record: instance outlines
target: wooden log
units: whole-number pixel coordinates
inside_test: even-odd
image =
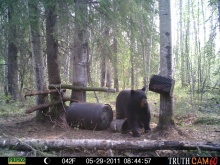
[[[78,102],[79,101],[69,98],[63,98],[61,102],[60,100],[58,101],[52,102],[38,105],[30,108],[26,109],[25,113],[31,113],[38,110],[50,107],[54,105],[60,104],[60,103],[68,101]]]
[[[173,89],[175,84],[175,80],[165,77],[158,75],[152,75],[150,80],[149,89],[151,91],[158,93],[172,96],[173,92]]]
[[[101,87],[103,88],[99,87],[82,87],[69,85],[61,84],[62,85],[58,84],[51,84],[47,87],[50,89],[59,88],[57,89],[61,88],[66,89],[71,89],[75,91],[97,91],[110,92],[114,92],[112,93],[116,92],[116,89],[115,88],[111,89],[113,88]]]
[[[94,148],[97,150],[106,150],[110,149],[117,150],[123,150],[121,151],[128,150],[148,151],[163,150],[195,150],[216,151],[220,151],[220,144],[209,143],[203,142],[178,141],[170,141],[148,140],[127,140],[95,139],[41,139],[37,139],[23,138],[19,139],[13,138],[4,138],[0,137],[0,148],[6,148],[20,150],[31,150],[40,148],[46,150],[73,150],[77,149],[82,150],[88,149],[89,150],[94,150]]]
[[[28,96],[41,95],[46,94],[57,93],[58,92],[62,93],[66,92],[66,89],[56,90],[58,89],[52,89],[52,90],[38,91],[29,91],[25,93],[24,97],[26,98],[26,96]]]

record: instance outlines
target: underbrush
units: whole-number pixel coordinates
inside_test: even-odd
[[[174,117],[177,127],[181,128],[184,130],[198,131],[198,136],[204,136],[204,138],[209,137],[210,134],[208,126],[212,126],[216,127],[216,130],[219,131],[220,119],[220,108],[217,96],[213,93],[208,93],[204,94],[203,99],[198,99],[198,95],[192,96],[187,88],[184,89],[176,87],[174,91],[173,98],[174,109],[173,110]],[[164,151],[141,152],[130,151],[118,152],[116,150],[114,156],[144,156],[142,157],[151,156],[220,156],[220,152],[202,151],[199,150],[195,151],[180,151],[168,150]],[[22,102],[11,102],[8,104],[5,103],[5,99],[3,98],[0,99],[0,120],[7,118],[12,118],[25,117],[25,109],[35,105],[34,97],[27,97],[27,99]],[[96,96],[93,92],[87,92],[87,102],[94,103],[98,102],[104,104],[109,104],[115,112],[115,101],[118,93],[114,93],[96,92]],[[51,156],[109,156],[108,151],[88,151],[61,151],[57,152],[53,151],[49,152],[45,152],[45,154],[49,154]],[[157,124],[158,120],[160,105],[160,95],[156,93],[149,91],[147,95],[148,100],[152,115],[152,123]],[[45,156],[44,152],[40,153],[36,153],[24,151],[16,151],[8,149],[0,149],[0,155],[8,157],[13,156]],[[69,92],[66,93],[67,97],[69,96]],[[200,132],[199,128],[200,129],[205,132]],[[68,101],[66,105],[69,105]],[[1,135],[1,129],[0,131],[0,137]]]

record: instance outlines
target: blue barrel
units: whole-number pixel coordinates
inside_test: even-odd
[[[89,103],[71,103],[70,107],[67,108],[66,113],[66,119],[70,126],[84,129],[95,130],[102,130],[107,129],[110,125],[110,124],[113,119],[113,112],[111,106],[107,104]]]

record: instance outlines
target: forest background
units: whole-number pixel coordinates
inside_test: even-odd
[[[82,85],[86,86],[115,88],[119,91],[130,88],[135,89],[148,86],[151,75],[159,73],[160,65],[159,14],[158,1],[154,0],[89,0],[83,1],[61,0],[46,0],[42,1],[34,0],[0,0],[0,93],[1,111],[4,115],[13,112],[9,115],[23,112],[26,107],[36,105],[35,97],[24,100],[23,95],[26,91],[43,90],[47,88],[48,84],[55,83]],[[220,0],[184,0],[171,1],[173,61],[173,79],[175,79],[174,98],[174,112],[175,116],[194,114],[202,116],[198,121],[207,124],[220,124],[220,58],[219,49],[220,13]],[[117,94],[96,92],[87,92],[86,97],[81,95],[76,99],[92,102],[108,103],[115,109],[114,104]],[[159,98],[157,93],[147,92],[148,99],[153,114],[158,114],[159,106]],[[81,51],[85,54],[77,59],[72,59],[77,47],[75,40],[83,42],[84,46]],[[52,29],[52,38],[47,38],[47,29]],[[81,68],[86,69],[86,73],[80,73],[76,70]],[[81,82],[73,82],[76,77]],[[36,98],[38,104],[42,98]],[[67,94],[74,96],[68,90]],[[56,61],[52,65],[49,61]],[[79,11],[75,8],[79,5]]]

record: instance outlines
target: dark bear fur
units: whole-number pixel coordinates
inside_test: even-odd
[[[116,118],[118,119],[122,119],[127,118],[128,123],[132,131],[133,136],[136,137],[140,137],[140,135],[137,129],[144,126],[145,132],[152,129],[150,129],[150,124],[151,116],[150,111],[145,92],[145,88],[143,88],[139,90],[125,90],[121,91],[117,97],[116,102]]]

